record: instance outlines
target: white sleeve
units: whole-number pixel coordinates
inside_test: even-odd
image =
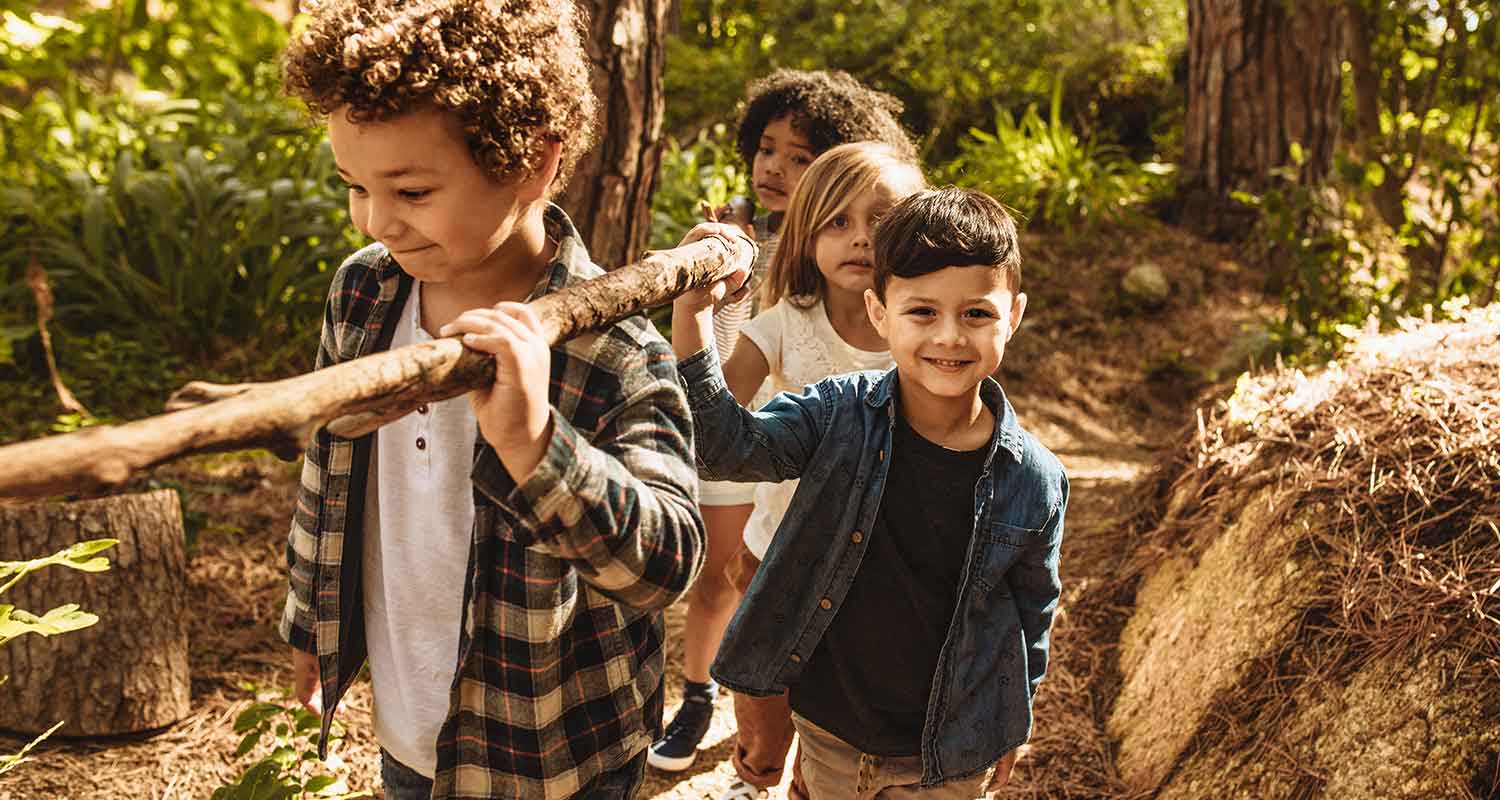
[[[781,370],[785,307],[785,302],[779,302],[770,308],[763,311],[744,325],[740,332],[742,336],[749,339],[761,352],[766,360],[771,374],[778,374]]]

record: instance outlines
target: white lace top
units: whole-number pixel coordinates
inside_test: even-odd
[[[804,387],[833,375],[872,369],[888,370],[894,363],[888,351],[870,352],[852,347],[840,337],[829,321],[821,301],[803,309],[784,299],[747,323],[741,332],[764,354],[770,369],[769,383],[775,391],[801,393]],[[744,529],[744,541],[754,556],[762,559],[799,483],[793,480],[779,483],[763,483],[756,486],[755,507]]]

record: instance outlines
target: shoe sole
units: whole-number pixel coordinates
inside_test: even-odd
[[[654,751],[648,751],[647,762],[651,767],[668,772],[678,772],[686,770],[692,766],[696,759],[697,752],[681,757],[673,757],[661,755]]]

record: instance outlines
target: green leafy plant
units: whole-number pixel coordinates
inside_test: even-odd
[[[673,248],[690,228],[704,219],[699,206],[705,202],[716,208],[725,204],[734,196],[747,194],[749,176],[736,154],[726,125],[720,124],[701,132],[685,144],[671,138],[664,149],[652,206],[652,248]]]
[[[1156,176],[1170,171],[1163,165],[1137,166],[1121,148],[1081,137],[1061,118],[1062,81],[1060,77],[1055,83],[1048,117],[1043,119],[1032,104],[1018,119],[1004,109],[996,109],[994,131],[972,129],[959,146],[959,156],[939,170],[940,177],[989,192],[1025,216],[1066,234],[1089,233],[1103,221],[1119,222],[1129,216],[1133,204],[1142,198]]]
[[[326,766],[337,772],[344,769],[342,762],[332,750],[332,746],[343,734],[336,724],[330,733],[330,754],[327,762],[320,760],[317,753],[321,722],[320,718],[293,701],[287,703],[290,693],[284,692],[281,702],[257,701],[239,714],[234,723],[234,732],[242,737],[235,753],[236,758],[243,757],[267,742],[271,750],[245,770],[234,783],[222,786],[213,792],[210,800],[287,800],[306,797],[346,799],[371,796],[369,792],[350,793],[343,777],[318,771]],[[247,684],[242,687],[254,692],[257,687]]]
[[[123,0],[104,10],[82,2],[62,3],[63,18],[32,11],[7,12],[6,25],[19,33],[0,45],[8,59],[0,77],[0,272],[0,328],[11,328],[24,286],[17,276],[34,257],[53,275],[58,299],[57,336],[77,340],[108,333],[120,349],[136,344],[157,359],[186,361],[199,371],[223,369],[244,377],[281,374],[305,368],[316,332],[305,322],[317,317],[331,269],[359,244],[348,224],[344,196],[334,185],[331,152],[309,119],[279,92],[275,62],[287,34],[273,19],[245,0],[180,2],[153,11],[141,0]],[[62,368],[81,385],[108,380],[93,364],[71,363],[64,353]]]
[[[1367,324],[1383,327],[1392,324],[1401,313],[1404,265],[1389,253],[1399,249],[1394,241],[1381,248],[1380,230],[1366,214],[1363,207],[1349,198],[1358,194],[1359,186],[1332,182],[1317,187],[1298,183],[1295,164],[1277,171],[1275,183],[1262,194],[1232,193],[1234,199],[1259,210],[1260,216],[1251,240],[1258,260],[1262,263],[1266,290],[1281,299],[1281,313],[1269,322],[1270,348],[1290,361],[1330,359],[1341,352],[1345,341]],[[1339,172],[1368,180],[1341,160]],[[1302,149],[1293,147],[1294,163],[1300,156]]]
[[[273,99],[262,106],[231,101],[191,110],[180,106],[158,114],[121,105],[74,113],[66,130],[84,128],[70,139],[89,153],[63,148],[54,159],[37,163],[35,189],[10,188],[4,199],[19,218],[14,260],[36,256],[56,279],[59,326],[72,331],[108,330],[158,353],[176,354],[199,364],[216,364],[240,351],[274,362],[291,352],[311,352],[309,336],[295,336],[319,311],[331,268],[353,248],[343,199],[328,185],[333,161],[326,145],[313,139],[298,114]]]
[[[98,622],[98,616],[82,610],[77,604],[65,604],[54,608],[39,616],[5,603],[0,603],[0,646],[23,635],[53,636],[86,628]],[[4,594],[25,576],[40,569],[56,566],[92,573],[108,570],[110,560],[97,554],[119,543],[114,538],[80,542],[46,557],[24,561],[0,561],[0,594]],[[0,776],[30,760],[29,752],[65,723],[60,721],[13,754],[0,754]],[[0,683],[7,678],[0,676]]]

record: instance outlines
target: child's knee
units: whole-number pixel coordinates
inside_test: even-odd
[[[748,588],[761,562],[742,543],[739,550],[730,560],[725,569],[725,573],[728,582],[738,593],[743,594]]]

